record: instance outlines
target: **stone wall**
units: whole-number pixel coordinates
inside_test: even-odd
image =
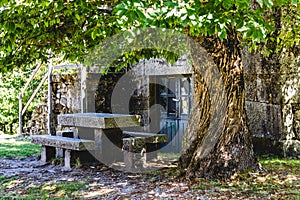
[[[81,105],[80,101],[81,95],[80,90],[81,86],[80,79],[80,74],[52,74],[52,98],[53,118],[54,130],[56,130],[57,120],[57,115],[61,114],[70,113],[77,113],[81,112]],[[26,134],[47,134],[48,111],[47,104],[47,91],[44,97],[40,100],[40,105],[36,107],[36,108],[32,115],[32,119],[25,125],[23,132]]]
[[[259,54],[250,53],[245,47],[243,50],[243,59],[245,83],[245,89],[246,109],[250,130],[253,136],[254,149],[257,154],[273,154],[282,155],[282,146],[280,142],[282,135],[282,127],[281,100],[282,98],[281,94],[280,73],[280,65],[278,61],[278,54],[271,55],[268,59]]]
[[[294,56],[292,57],[288,54],[273,54],[268,57],[258,54],[249,53],[246,48],[243,51],[243,58],[245,81],[245,87],[246,109],[250,130],[253,136],[254,149],[257,154],[271,154],[279,156],[296,157],[300,155],[299,121],[300,83],[300,73],[299,56]]]
[[[125,70],[121,72],[114,73],[110,73],[101,76],[99,80],[98,85],[96,92],[96,112],[120,113],[131,114],[136,114],[141,116],[141,123],[142,127],[136,128],[138,127],[127,129],[133,131],[146,131],[147,127],[149,123],[149,100],[150,96],[149,91],[149,83],[148,78],[144,74],[144,69],[135,65],[134,67]]]
[[[289,52],[283,52],[281,59],[281,79],[282,86],[281,90],[283,98],[282,97],[283,129],[283,135],[282,140],[284,148],[284,155],[288,157],[300,157],[300,54],[296,54]]]

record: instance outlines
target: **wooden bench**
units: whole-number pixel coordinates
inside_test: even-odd
[[[70,169],[71,167],[71,162],[73,162],[76,158],[76,154],[72,153],[75,151],[82,151],[95,150],[95,142],[91,140],[89,140],[74,138],[58,136],[48,135],[36,135],[32,136],[32,142],[36,144],[41,144],[42,146],[41,157],[41,161],[46,162],[47,162],[56,157],[56,148],[60,148],[64,150],[64,164],[66,168]]]
[[[168,142],[168,135],[166,134],[160,134],[140,132],[135,132],[123,131],[124,138],[123,139],[123,148],[124,155],[125,169],[133,172],[144,167],[144,163],[151,160],[155,158],[157,158],[157,150],[159,149],[159,145],[162,143]]]

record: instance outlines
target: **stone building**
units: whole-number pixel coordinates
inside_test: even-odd
[[[135,130],[138,131],[167,133],[169,137],[169,144],[162,150],[168,152],[180,152],[182,138],[190,115],[193,98],[193,75],[191,67],[186,58],[182,58],[172,65],[161,59],[142,60],[135,67],[118,72],[112,72],[104,75],[92,69],[82,68],[80,75],[74,75],[72,81],[77,84],[67,84],[57,81],[53,83],[56,88],[65,88],[68,98],[62,99],[61,90],[54,90],[53,98],[55,114],[77,112],[88,112],[123,113],[138,114],[142,116],[142,127]],[[253,136],[254,147],[257,154],[268,154],[291,157],[300,157],[300,57],[292,54],[273,55],[268,58],[258,54],[253,54],[244,49],[243,55],[246,107],[250,130]],[[53,80],[65,80],[56,76]]]
[[[168,152],[180,152],[182,138],[192,109],[193,93],[193,76],[191,67],[187,59],[182,58],[172,65],[167,63],[164,59],[157,59],[143,60],[133,67],[118,73],[113,72],[105,75],[98,73],[87,73],[83,86],[86,94],[83,105],[84,112],[124,113],[137,114],[141,116],[141,123],[142,127],[133,129],[136,131],[162,133],[166,133],[169,137],[169,142],[162,150]]]

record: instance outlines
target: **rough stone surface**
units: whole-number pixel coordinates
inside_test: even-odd
[[[281,86],[280,82],[277,80],[280,80],[280,74],[245,74],[245,96],[247,101],[254,101],[264,103],[276,104],[280,104],[281,102],[281,94],[280,90]]]
[[[300,158],[300,141],[298,140],[284,140],[283,143],[285,157]]]
[[[132,172],[138,172],[138,171],[143,169],[145,161],[146,145],[145,140],[146,139],[137,137],[135,138],[124,138],[123,141],[124,160],[125,166],[125,170]]]
[[[41,144],[45,146],[58,147],[66,149],[81,151],[84,150],[94,150],[95,148],[95,142],[91,140],[78,139],[65,137],[56,136],[46,135],[36,135],[32,136],[32,142],[36,144]]]
[[[114,88],[117,82],[124,74],[124,73],[119,72],[121,73],[109,73],[106,75],[102,75],[99,79],[98,86],[96,90],[95,96],[95,100],[96,112],[100,113],[112,113],[111,104],[111,95]]]
[[[160,143],[168,142],[168,138],[167,134],[155,134],[151,133],[135,132],[123,131],[123,134],[125,138],[123,138],[123,142],[124,160],[126,168],[126,170],[133,172],[136,171],[141,170],[146,162],[154,159],[157,158],[157,151],[159,148]]]
[[[291,52],[283,52],[281,60],[281,81],[282,85],[281,90],[283,98],[282,102],[283,124],[283,133],[284,155],[288,157],[299,157],[300,155],[300,123],[300,62],[300,57],[299,53],[295,54]]]
[[[300,119],[299,115],[300,91],[300,55],[292,52],[283,52],[280,54],[272,54],[268,57],[255,53],[250,53],[246,47],[243,51],[243,62],[245,74],[245,89],[246,109],[249,120],[250,130],[253,135],[254,146],[256,153],[263,154],[263,153],[288,156],[293,155],[300,151],[297,145],[300,137]],[[281,141],[293,141],[290,145],[286,145],[287,143]]]
[[[281,139],[282,135],[282,127],[281,118],[282,120],[281,111],[281,107],[280,105],[268,104],[260,102],[253,102],[247,101],[246,104],[247,116],[249,120],[249,127],[254,137],[271,139],[274,140],[278,141]]]
[[[42,145],[41,154],[41,161],[45,162],[49,162],[50,161],[54,158],[55,158],[55,148],[53,147],[48,147],[44,145]]]
[[[94,134],[96,146],[95,150],[94,155],[100,162],[109,165],[112,163],[117,161],[117,162],[122,160],[123,159],[122,148],[122,131],[119,129],[94,129]]]
[[[81,112],[81,91],[80,93],[81,86],[80,81],[80,77],[78,73],[72,74],[52,74],[52,97],[53,119],[53,123],[54,127],[53,132],[60,129],[56,126],[57,124],[57,115],[67,113],[76,113]],[[24,128],[23,133],[32,135],[39,134],[47,134],[47,124],[48,120],[47,115],[48,110],[47,107],[47,93],[45,93],[45,97],[42,98],[39,106],[36,107],[32,114],[32,118],[25,124]]]
[[[135,132],[123,131],[123,135],[131,137],[139,137],[144,138],[146,144],[147,143],[161,143],[168,142],[168,135],[166,134],[161,134],[149,133],[139,132]]]
[[[262,137],[256,137],[254,136],[252,140],[253,141],[253,145],[254,151],[256,155],[267,155],[283,157],[284,156],[283,149],[283,142],[282,142],[278,140]]]
[[[102,129],[117,128],[124,127],[139,126],[139,116],[135,115],[121,114],[99,113],[78,113],[76,114],[67,114],[59,115],[58,118],[58,124],[65,126],[81,127],[96,128],[104,128]]]
[[[296,103],[298,104],[292,104],[293,121],[293,127],[294,135],[294,139],[300,140],[300,103]]]

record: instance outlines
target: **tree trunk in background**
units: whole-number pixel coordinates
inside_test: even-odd
[[[13,131],[13,124],[10,124],[10,132],[12,135]]]
[[[182,152],[179,162],[179,167],[188,177],[223,178],[227,178],[233,175],[234,173],[243,171],[250,168],[257,168],[258,163],[254,155],[250,132],[249,132],[246,119],[243,70],[239,46],[239,42],[235,33],[232,32],[228,34],[227,38],[222,41],[215,37],[207,38],[193,38],[198,45],[191,44],[191,55],[193,62],[193,68],[195,75],[194,100],[194,106],[184,138]],[[206,84],[201,76],[201,65],[203,56],[198,54],[201,50],[196,46],[201,46],[206,49],[221,74],[224,90],[224,97],[227,101],[226,106],[226,110],[224,109],[223,127],[218,130],[216,142],[212,144],[211,149],[206,155],[200,154],[203,150],[207,132],[212,117],[211,108],[219,105],[210,105],[210,94]]]

